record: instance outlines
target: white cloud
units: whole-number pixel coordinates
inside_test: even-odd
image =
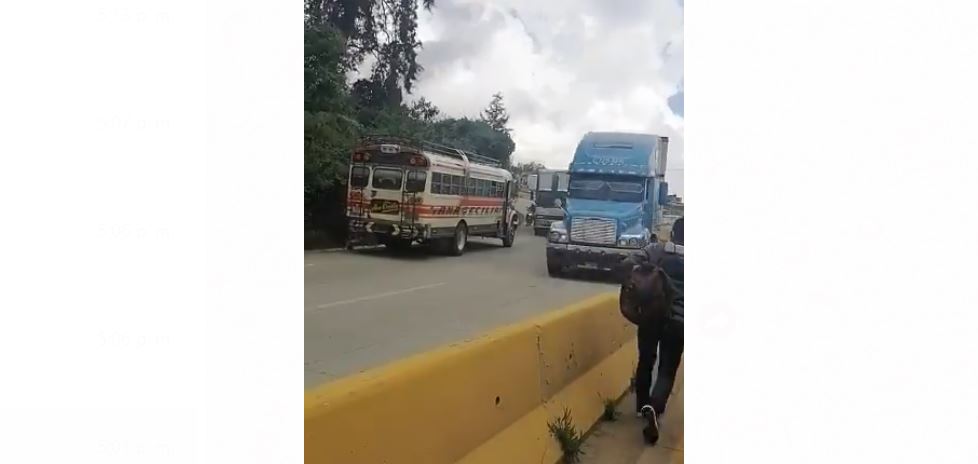
[[[510,124],[517,147],[513,158],[523,161],[538,160],[552,167],[566,167],[581,136],[590,130],[619,130],[648,132],[671,137],[668,180],[672,191],[682,193],[682,142],[683,118],[670,109],[667,99],[678,91],[683,75],[683,38],[682,9],[676,0],[548,0],[522,1],[438,0],[432,12],[419,13],[419,38],[425,44],[418,57],[425,70],[417,81],[413,99],[424,95],[450,116],[476,116],[496,91],[502,92],[511,115]]]

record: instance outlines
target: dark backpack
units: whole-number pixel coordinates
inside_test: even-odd
[[[683,256],[681,255],[670,253],[663,253],[656,264],[663,269],[674,285],[679,291],[683,291],[684,274],[683,276],[684,265]]]
[[[669,278],[670,282],[676,290],[673,300],[672,309],[672,313],[669,319],[674,323],[683,324],[684,320],[684,258],[682,254],[660,251],[654,260],[656,266],[662,269]]]

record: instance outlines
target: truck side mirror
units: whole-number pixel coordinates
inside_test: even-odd
[[[659,193],[658,203],[661,205],[667,205],[669,199],[668,186],[669,185],[665,182],[660,183],[658,194]]]

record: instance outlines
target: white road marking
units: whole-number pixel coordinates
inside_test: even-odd
[[[442,282],[438,283],[409,288],[376,294],[357,298],[339,301],[318,305],[314,308],[318,310],[341,305],[349,304],[392,296],[441,286],[446,284]]]

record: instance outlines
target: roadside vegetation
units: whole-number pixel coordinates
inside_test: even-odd
[[[583,441],[583,436],[574,426],[570,410],[565,408],[562,415],[556,418],[548,424],[551,435],[557,440],[562,452],[562,464],[573,464],[579,462],[581,456],[584,454],[582,449]]]
[[[617,408],[617,401],[612,398],[602,398],[603,405],[602,420],[612,422],[617,420],[619,415]]]

